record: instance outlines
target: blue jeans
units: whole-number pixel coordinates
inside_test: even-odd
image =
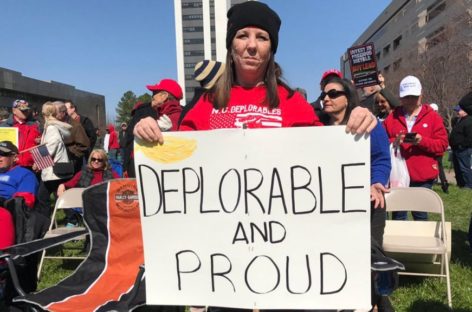
[[[453,149],[453,163],[457,184],[459,187],[463,187],[472,188],[472,173],[471,164],[472,148],[464,148],[460,149]]]
[[[411,211],[414,220],[417,221],[425,221],[429,218],[427,212],[425,212]],[[419,182],[410,182],[410,187],[423,187],[431,189],[435,180],[429,180],[431,181]],[[407,215],[407,211],[399,211],[397,212],[393,212],[392,215],[392,219],[395,220],[406,220],[408,219]]]
[[[111,160],[117,160],[118,149],[110,149],[108,152],[108,158]]]

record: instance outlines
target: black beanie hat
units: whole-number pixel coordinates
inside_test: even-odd
[[[467,94],[460,100],[458,105],[459,105],[461,109],[465,111],[468,115],[472,115],[472,92],[470,92]]]
[[[228,12],[227,15],[228,21],[227,25],[226,46],[228,50],[230,48],[234,37],[237,31],[248,26],[256,26],[268,32],[271,40],[271,48],[274,54],[276,53],[278,42],[278,33],[282,22],[276,12],[275,12],[265,4],[258,1],[248,1],[233,6]]]

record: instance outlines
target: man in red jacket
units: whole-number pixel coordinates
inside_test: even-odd
[[[34,163],[33,159],[30,152],[21,152],[23,151],[37,145],[36,139],[40,138],[41,134],[39,130],[38,125],[31,117],[31,108],[28,102],[23,100],[14,100],[12,107],[12,115],[6,120],[0,123],[0,127],[13,127],[18,128],[18,148],[20,153],[18,157],[17,165],[31,169]]]
[[[118,136],[116,132],[113,124],[109,124],[107,127],[107,133],[109,134],[108,147],[108,157],[113,160],[117,160],[118,151],[120,147],[118,140]]]
[[[407,76],[400,82],[400,92],[401,106],[395,108],[394,112],[385,119],[384,124],[391,143],[395,146],[399,146],[401,153],[406,161],[410,177],[410,187],[426,187],[431,189],[434,181],[437,177],[439,172],[438,165],[436,158],[443,155],[448,145],[447,131],[444,126],[441,116],[428,105],[422,104],[422,87],[419,79],[413,76]],[[427,212],[412,212],[414,220],[427,220]],[[407,212],[395,212],[392,219],[399,220],[407,220]]]

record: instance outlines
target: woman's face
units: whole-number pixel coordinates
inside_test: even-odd
[[[385,97],[381,96],[383,95],[379,93],[378,95],[377,93],[376,104],[378,105],[379,109],[380,112],[384,113],[388,113],[392,110],[388,102]]]
[[[90,164],[93,169],[100,169],[104,167],[104,159],[100,153],[92,153],[91,158]]]
[[[325,87],[322,94],[323,105],[323,109],[326,113],[330,114],[334,114],[339,113],[346,110],[348,104],[348,100],[345,92],[341,84],[335,83],[328,83]]]
[[[168,93],[160,91],[162,92],[155,93],[152,97],[152,101],[151,104],[153,108],[156,108],[160,106],[166,101],[167,97],[167,94]]]
[[[237,31],[232,43],[232,58],[235,65],[235,69],[238,80],[251,79],[260,79],[256,82],[262,81],[271,55],[271,43],[269,34],[266,31],[256,27],[247,27]]]

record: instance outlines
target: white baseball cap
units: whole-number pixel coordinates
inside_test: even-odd
[[[417,77],[413,76],[407,76],[400,82],[399,93],[400,98],[402,98],[408,96],[420,96],[422,92],[422,87],[420,81]]]

